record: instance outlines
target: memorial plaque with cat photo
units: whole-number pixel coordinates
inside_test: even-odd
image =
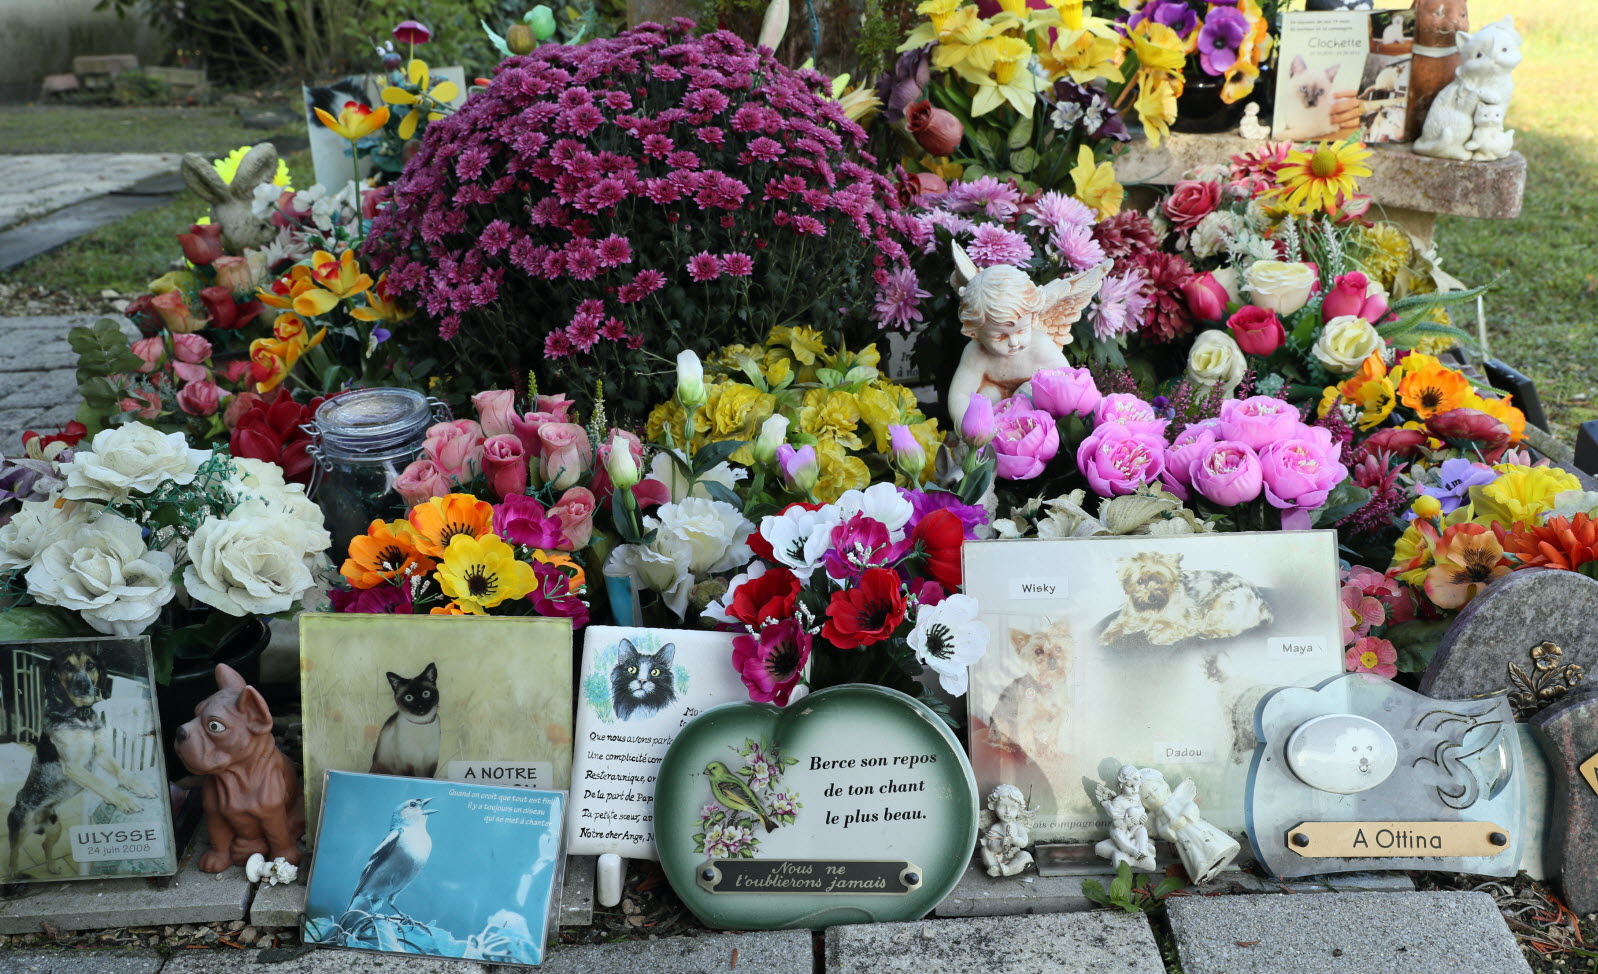
[[[701,712],[721,704],[749,700],[749,692],[731,661],[735,634],[700,631],[592,626],[586,628],[576,723],[577,735],[573,764],[572,810],[568,820],[568,848],[574,855],[614,853],[630,858],[655,859],[653,802],[658,767],[679,729]]]
[[[970,670],[969,748],[980,791],[985,795],[1001,782],[1016,785],[1038,811],[1033,838],[1045,841],[1088,841],[1106,836],[1108,824],[1094,796],[1095,785],[1126,763],[1158,769],[1174,780],[1193,778],[1205,818],[1226,831],[1241,834],[1255,704],[1276,687],[1312,685],[1343,672],[1335,532],[1310,531],[973,542],[964,545],[965,591],[978,600],[991,640],[987,654]]]
[[[309,835],[314,835],[324,771],[345,771],[543,789],[564,789],[568,785],[572,750],[571,621],[541,617],[409,616],[307,613],[300,616],[305,786]]]

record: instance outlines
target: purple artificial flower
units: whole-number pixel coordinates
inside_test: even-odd
[[[349,591],[333,590],[329,592],[329,598],[335,612],[342,613],[387,614],[414,614],[413,598],[409,585],[393,585],[383,584],[369,589]]]
[[[1020,266],[1029,262],[1033,256],[1032,248],[1021,234],[1010,231],[996,224],[982,224],[976,228],[966,249],[972,261],[980,268],[1004,264]]]
[[[1111,340],[1134,331],[1139,327],[1150,300],[1143,290],[1146,280],[1141,271],[1134,267],[1122,275],[1106,277],[1096,298],[1091,313],[1094,333],[1100,340]]]
[[[927,515],[936,510],[948,510],[960,519],[966,540],[977,540],[976,529],[989,523],[989,516],[985,509],[978,505],[968,505],[961,502],[959,496],[947,491],[929,491],[900,488],[901,495],[912,503],[913,512],[910,520],[904,527],[907,535],[913,532],[915,525]]]
[[[1185,0],[1150,0],[1140,10],[1133,14],[1129,22],[1129,28],[1135,28],[1144,20],[1151,20],[1172,28],[1179,35],[1185,38],[1199,25],[1197,15]]]
[[[1213,76],[1223,75],[1237,63],[1240,45],[1249,32],[1249,21],[1242,13],[1229,7],[1221,6],[1210,11],[1200,32],[1197,45],[1203,70]]]
[[[1438,486],[1420,487],[1419,493],[1436,498],[1441,502],[1441,514],[1446,515],[1456,511],[1465,501],[1472,486],[1484,486],[1493,482],[1499,476],[1489,466],[1458,458],[1444,461],[1437,470]],[[1415,516],[1411,510],[1405,517],[1411,519]]]
[[[1022,194],[1013,184],[1001,181],[991,176],[984,176],[972,181],[952,184],[943,202],[947,208],[957,213],[985,212],[992,219],[1006,221],[1015,216],[1019,209]]]
[[[900,54],[892,71],[884,73],[878,80],[876,94],[883,106],[882,114],[888,123],[892,124],[903,120],[906,107],[921,100],[923,92],[930,79],[931,57],[933,44]]]
[[[879,328],[897,327],[909,330],[912,322],[924,320],[918,305],[921,299],[929,297],[930,293],[920,288],[916,273],[912,268],[906,267],[889,274],[887,280],[878,290],[874,307],[876,320]]]
[[[1055,106],[1050,117],[1051,122],[1057,129],[1068,130],[1079,126],[1086,137],[1094,140],[1111,139],[1122,142],[1130,141],[1131,136],[1119,112],[1115,110],[1105,92],[1096,86],[1078,84],[1066,77],[1055,82],[1052,90]]]

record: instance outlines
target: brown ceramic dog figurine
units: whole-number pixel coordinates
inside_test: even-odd
[[[300,782],[286,756],[278,750],[271,733],[273,720],[264,698],[229,666],[220,663],[214,672],[220,690],[197,706],[194,719],[181,726],[176,733],[175,750],[190,772],[207,776],[203,786],[203,807],[207,817],[210,848],[200,859],[201,870],[218,873],[233,865],[244,865],[252,854],[259,853],[269,860],[281,857],[295,866],[301,861],[298,842],[306,826]]]

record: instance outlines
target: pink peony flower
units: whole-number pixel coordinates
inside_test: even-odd
[[[1166,445],[1163,437],[1152,432],[1140,431],[1115,423],[1100,425],[1079,447],[1077,454],[1078,467],[1096,494],[1109,497],[1133,493],[1141,486],[1158,480],[1163,471]]]
[[[1145,433],[1158,437],[1163,441],[1169,422],[1157,416],[1152,405],[1136,395],[1128,393],[1116,393],[1103,397],[1095,406],[1093,412],[1095,424],[1121,425],[1135,432]]]
[[[219,407],[221,399],[221,390],[214,382],[206,380],[188,382],[178,392],[176,398],[180,409],[188,415],[204,417],[213,415]]]
[[[1032,405],[1061,420],[1071,415],[1085,416],[1094,412],[1103,398],[1088,370],[1080,368],[1056,368],[1037,371],[1031,379]]]
[[[481,466],[484,436],[482,429],[474,420],[456,420],[433,425],[428,429],[423,447],[425,455],[432,460],[441,473],[459,485],[467,484],[478,476]]]
[[[424,457],[414,461],[394,480],[393,488],[406,502],[407,507],[413,507],[432,498],[447,495],[453,488],[451,482],[432,460]]]
[[[578,424],[559,422],[540,425],[538,433],[541,444],[539,460],[542,480],[556,489],[563,490],[575,485],[590,469],[592,461],[592,447],[586,431]]]
[[[574,551],[586,546],[591,539],[594,527],[593,520],[597,504],[595,494],[583,487],[571,487],[565,491],[548,513],[559,520],[562,526],[563,539],[557,547],[561,550]]]
[[[1033,407],[1022,397],[1013,397],[1001,403],[995,413],[996,431],[992,444],[996,457],[996,476],[1009,480],[1029,480],[1041,475],[1049,461],[1057,455],[1060,445],[1058,430],[1053,415]]]
[[[1260,461],[1254,450],[1242,443],[1223,441],[1212,443],[1201,451],[1191,464],[1189,474],[1192,488],[1207,499],[1221,506],[1234,507],[1255,500],[1260,494],[1263,482]]]
[[[529,466],[520,440],[512,434],[500,434],[485,438],[482,448],[482,468],[491,488],[498,497],[503,498],[524,492],[528,482]]]
[[[1271,443],[1259,452],[1266,497],[1270,504],[1285,511],[1309,512],[1323,505],[1331,489],[1348,477],[1348,470],[1340,462],[1340,447],[1324,427],[1300,427],[1294,438]],[[1284,527],[1288,517],[1284,512]]]
[[[494,437],[515,432],[512,423],[515,411],[515,393],[511,390],[489,390],[472,395],[471,400],[477,413],[479,424],[485,437]]]
[[[1266,396],[1257,396],[1242,400],[1226,400],[1221,405],[1218,433],[1221,438],[1241,442],[1257,451],[1291,437],[1303,428],[1297,408],[1282,400]]]

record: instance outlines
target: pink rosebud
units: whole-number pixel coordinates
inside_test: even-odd
[[[213,415],[220,405],[221,391],[215,383],[207,380],[189,382],[180,389],[176,397],[178,405],[186,414],[203,417]]]
[[[1164,466],[1166,476],[1162,479],[1169,485],[1173,481],[1184,489],[1172,492],[1185,497],[1185,489],[1191,483],[1189,472],[1191,466],[1217,439],[1216,427],[1219,421],[1211,419],[1188,425],[1166,450]]]
[[[154,296],[151,300],[151,305],[158,313],[164,326],[172,333],[191,333],[201,330],[205,323],[194,316],[187,304],[181,291],[173,290]]]
[[[1026,480],[1035,478],[1043,472],[1048,462],[1057,455],[1060,445],[1058,430],[1053,416],[1047,412],[1034,408],[1021,397],[1014,397],[1002,403],[996,413],[997,431],[992,442],[996,457],[996,476],[1009,480]]]
[[[1229,399],[1221,404],[1218,432],[1220,438],[1241,442],[1257,451],[1262,450],[1273,443],[1291,438],[1304,428],[1297,407],[1282,400],[1267,396],[1256,396],[1243,400]]]
[[[210,342],[198,334],[178,334],[173,337],[174,356],[178,361],[188,363],[202,363],[212,355],[212,346]]]
[[[1263,357],[1272,354],[1285,342],[1285,330],[1277,314],[1269,309],[1248,305],[1241,308],[1227,320],[1227,325],[1239,347],[1245,354]]]
[[[558,546],[560,550],[574,551],[584,547],[589,543],[593,530],[593,518],[597,505],[595,495],[584,487],[572,487],[565,491],[554,506],[549,509],[549,514],[560,520],[564,537],[562,543]]]
[[[483,438],[481,427],[472,420],[457,420],[436,424],[428,429],[423,449],[427,457],[432,460],[442,474],[461,485],[467,484],[477,476],[481,469]]]
[[[530,458],[539,456],[542,451],[542,442],[538,434],[540,427],[546,423],[565,423],[574,404],[562,394],[554,396],[537,396],[533,411],[521,416],[511,413],[510,418],[512,430],[522,441],[524,449]]]
[[[1212,443],[1204,449],[1190,467],[1191,486],[1200,494],[1218,505],[1232,507],[1252,501],[1258,497],[1262,488],[1262,472],[1259,458],[1251,448],[1241,443],[1223,441]]]
[[[1363,318],[1373,323],[1380,321],[1388,313],[1388,302],[1380,286],[1368,280],[1364,273],[1352,272],[1338,277],[1323,302],[1322,309],[1322,318],[1327,321],[1347,315]]]
[[[150,337],[134,341],[130,347],[132,352],[141,359],[142,363],[138,371],[147,374],[158,368],[165,359],[166,355],[165,343],[160,337]]]
[[[122,398],[119,403],[119,411],[126,413],[134,413],[139,419],[152,420],[158,418],[161,412],[161,400],[159,395],[152,390],[132,390],[129,396]]]
[[[819,479],[819,464],[815,447],[809,444],[796,448],[786,443],[779,446],[777,452],[777,461],[781,477],[785,485],[792,490],[803,493],[813,488]]]
[[[1158,417],[1152,405],[1131,393],[1116,393],[1102,398],[1094,408],[1095,423],[1099,425],[1109,424],[1123,426],[1135,432],[1145,433],[1159,438],[1163,441],[1169,421]]]
[[[585,430],[577,424],[562,422],[542,423],[538,432],[542,448],[539,459],[542,480],[556,489],[563,490],[575,485],[591,468],[592,446]]]
[[[226,289],[230,294],[237,295],[253,292],[256,282],[247,259],[243,257],[223,256],[214,261],[213,268],[216,275],[214,285]]]
[[[247,360],[234,360],[221,365],[221,373],[230,384],[237,384],[251,376],[252,372],[251,362]]]
[[[173,373],[182,381],[191,383],[205,381],[211,378],[208,369],[202,365],[180,361],[174,361],[171,365]]]
[[[1191,278],[1180,287],[1189,309],[1198,320],[1208,323],[1216,323],[1226,317],[1226,309],[1229,298],[1226,290],[1208,271]]]
[[[990,443],[996,432],[996,426],[992,401],[979,392],[972,394],[966,410],[961,418],[960,427],[960,434],[963,440],[974,449],[980,448]]]
[[[1103,398],[1088,370],[1080,368],[1055,368],[1038,371],[1032,376],[1031,385],[1033,404],[1059,420],[1071,415],[1084,416],[1092,414]],[[1148,415],[1154,416],[1151,408]]]
[[[1113,423],[1099,426],[1078,448],[1077,461],[1079,469],[1098,496],[1109,497],[1134,493],[1141,486],[1159,480],[1164,468],[1166,444],[1162,436]]]
[[[503,498],[522,493],[527,486],[529,473],[528,462],[519,439],[509,434],[490,436],[484,441],[482,451],[482,466],[491,488],[499,498]]]
[[[431,459],[421,458],[409,464],[393,482],[393,488],[405,500],[407,507],[413,507],[434,497],[441,497],[451,492],[452,488],[450,481]]]
[[[494,437],[515,432],[512,423],[515,410],[515,393],[511,390],[489,390],[473,395],[471,401],[477,413],[479,422],[485,437]]]

